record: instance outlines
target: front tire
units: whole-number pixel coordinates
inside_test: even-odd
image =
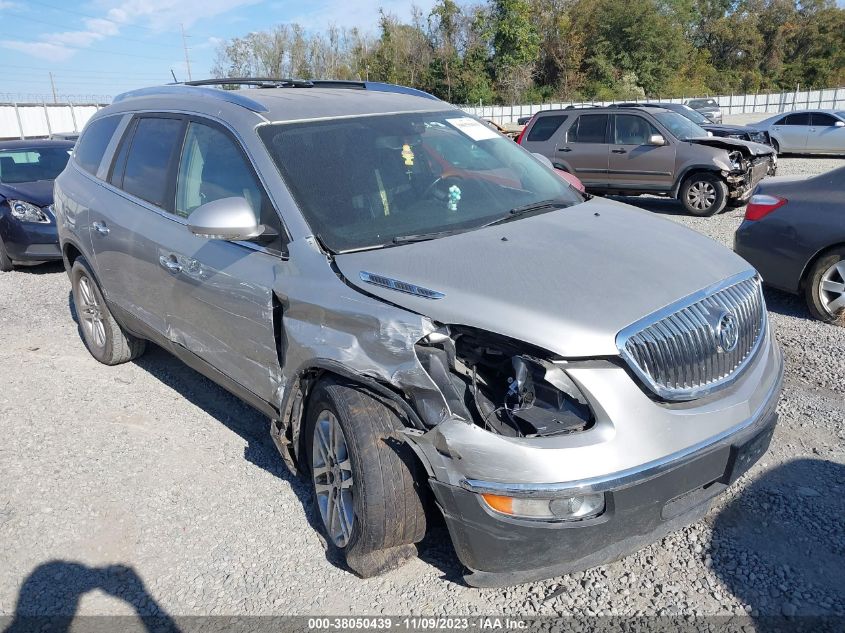
[[[133,360],[144,353],[147,341],[135,337],[124,330],[115,320],[107,306],[106,302],[85,258],[77,257],[71,269],[71,278],[73,297],[79,322],[79,327],[83,341],[91,355],[100,362],[106,365],[117,365]]]
[[[845,248],[838,248],[826,254],[817,260],[808,274],[805,286],[805,299],[809,310],[815,318],[825,322],[845,325]]]
[[[390,407],[358,388],[330,380],[324,380],[317,384],[310,398],[305,426],[304,462],[309,464],[313,492],[329,547],[343,554],[350,569],[364,578],[395,568],[417,552],[413,544],[423,539],[426,527],[424,508],[417,485],[416,458],[398,432],[404,427],[397,413]]]
[[[714,174],[705,172],[700,172],[687,177],[682,184],[679,193],[680,199],[686,211],[692,215],[700,217],[708,217],[723,211],[726,206],[728,198],[728,191],[726,183],[720,178]]]
[[[7,252],[3,243],[2,239],[0,239],[0,272],[10,272],[14,270],[14,266],[12,261]]]

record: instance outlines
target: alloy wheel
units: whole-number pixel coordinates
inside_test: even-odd
[[[354,520],[354,480],[351,461],[345,435],[335,415],[327,409],[320,413],[314,426],[312,446],[312,475],[318,504],[323,522],[329,536],[335,545],[341,548],[346,546],[350,541]]]
[[[102,307],[99,302],[90,279],[84,275],[78,279],[78,291],[80,303],[78,310],[87,339],[94,345],[99,348],[105,347],[106,341],[106,333]]]
[[[845,260],[842,260],[829,267],[822,275],[819,286],[819,298],[822,305],[827,312],[832,316],[836,316],[841,310],[845,309]]]
[[[695,181],[689,188],[687,192],[687,199],[691,207],[701,211],[707,210],[715,203],[716,197],[716,191],[712,184],[706,181]]]

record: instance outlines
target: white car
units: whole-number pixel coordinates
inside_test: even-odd
[[[753,125],[757,128],[768,132],[773,146],[778,152],[834,154],[845,154],[845,110],[800,110],[787,113],[781,113]]]

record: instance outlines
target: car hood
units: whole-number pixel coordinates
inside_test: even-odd
[[[419,243],[336,256],[336,265],[349,283],[371,294],[442,323],[475,327],[521,340],[567,358],[617,355],[616,334],[626,326],[682,298],[750,268],[746,262],[716,242],[678,224],[614,201],[595,198],[575,206],[495,226]],[[361,281],[362,271],[400,281],[444,294],[442,298],[430,299]]]
[[[714,132],[733,133],[754,133],[759,132],[759,130],[750,126],[740,125],[709,124],[708,124],[700,125],[706,130]]]
[[[758,156],[772,155],[776,153],[772,147],[764,144],[723,137],[717,137],[692,138],[687,140],[687,142],[719,148],[729,151],[739,150],[746,155]]]
[[[51,180],[9,184],[5,183],[0,183],[0,197],[11,199],[21,200],[32,203],[40,207],[48,205],[53,202],[53,190],[54,182]]]

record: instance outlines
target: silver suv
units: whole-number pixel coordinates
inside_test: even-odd
[[[131,361],[152,340],[268,416],[271,436],[289,467],[310,479],[328,541],[362,577],[380,573],[413,555],[426,530],[426,506],[442,511],[471,586],[511,584],[579,570],[615,559],[703,515],[710,502],[766,451],[776,420],[783,361],[769,328],[759,277],[744,260],[696,232],[617,202],[582,196],[534,156],[478,120],[443,102],[365,83],[278,82],[272,88],[226,91],[205,87],[171,86],[124,94],[87,124],[69,166],[57,180],[55,201],[62,249],[84,343],[96,359],[108,365]]]
[[[771,146],[736,139],[715,137],[683,115],[661,107],[624,107],[573,110],[545,110],[537,113],[520,138],[520,143],[531,151],[545,155],[557,167],[577,176],[590,191],[628,195],[655,194],[679,199],[688,213],[698,216],[710,216],[720,212],[729,204],[740,205],[748,199],[757,182],[775,169],[776,153]]]

